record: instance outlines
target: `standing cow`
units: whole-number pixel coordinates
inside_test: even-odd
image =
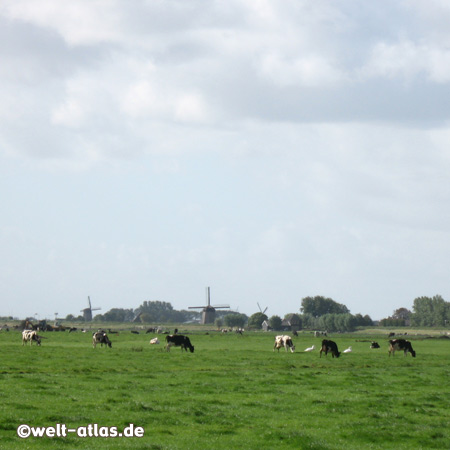
[[[285,349],[287,353],[288,349],[293,353],[295,349],[293,342],[291,337],[287,335],[280,335],[275,337],[275,341],[273,350],[274,352],[276,348],[277,349],[279,353],[279,348],[284,347]]]
[[[24,345],[28,342],[30,342],[30,347],[34,341],[39,347],[41,344],[41,337],[39,336],[38,335],[36,331],[32,330],[23,330],[22,335],[22,345]]]
[[[404,356],[407,356],[407,353],[410,352],[412,356],[412,357],[416,357],[416,353],[413,349],[410,341],[409,341],[402,339],[392,339],[394,340],[389,340],[389,356],[391,356],[391,352],[393,357],[395,352],[396,351],[400,351],[401,349],[404,353]]]
[[[95,348],[98,343],[100,343],[102,347],[103,345],[107,346],[111,348],[112,344],[107,335],[105,331],[101,330],[97,331],[99,332],[94,332],[93,335],[93,348]]]
[[[194,347],[191,343],[189,337],[182,335],[175,334],[173,335],[167,335],[166,338],[167,346],[166,344],[166,349],[169,353],[171,345],[172,346],[180,346],[182,351],[184,349],[187,353],[187,349],[189,349],[192,354],[194,351]]]
[[[338,350],[337,344],[333,341],[324,339],[322,342],[322,346],[320,352],[320,358],[321,356],[323,351],[325,354],[326,357],[329,351],[330,353],[331,351],[333,359],[334,357],[338,358],[340,356],[340,352]]]

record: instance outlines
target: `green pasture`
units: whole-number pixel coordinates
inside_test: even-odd
[[[188,332],[196,351],[192,355],[174,347],[168,354],[162,346],[150,346],[149,341],[153,334],[133,334],[127,330],[110,336],[114,347],[93,349],[90,333],[47,332],[41,346],[22,346],[20,331],[0,332],[0,449],[209,449],[318,449],[450,449],[450,339],[409,337],[417,354],[416,359],[399,353],[388,358],[387,336],[373,336],[362,333],[330,336],[342,350],[352,345],[353,352],[336,359],[319,355],[320,338],[314,338],[311,333],[302,333],[295,339],[296,353],[273,352],[273,333],[224,334],[200,330]],[[100,427],[117,427],[120,431],[131,423],[144,429],[144,437],[125,438],[79,437],[72,433],[65,437],[19,439],[16,430],[21,423],[33,426],[54,426],[59,423],[73,429],[96,423]],[[372,337],[380,343],[381,349],[373,350],[369,348]],[[314,353],[304,353],[304,348],[316,345]]]

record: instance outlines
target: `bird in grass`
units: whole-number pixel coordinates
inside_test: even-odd
[[[307,348],[303,351],[307,352],[310,352],[314,350],[315,349],[315,345],[312,345],[312,347]]]
[[[347,347],[347,349],[342,352],[344,353],[351,353],[352,352],[352,348],[350,345],[348,349]]]

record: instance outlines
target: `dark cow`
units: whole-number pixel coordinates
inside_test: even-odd
[[[180,346],[182,351],[184,349],[187,353],[187,349],[189,349],[192,354],[194,351],[194,347],[191,343],[189,338],[186,336],[176,334],[178,335],[167,335],[166,338],[167,345],[166,346],[166,350],[169,351],[171,346]]]
[[[380,346],[377,342],[373,341],[372,342],[370,346],[371,349],[376,349],[380,348]]]
[[[331,352],[333,359],[335,356],[337,359],[340,355],[340,351],[339,353],[337,345],[334,341],[323,339],[322,344],[320,352],[320,358],[323,351],[327,357],[328,352]]]
[[[416,357],[416,352],[414,351],[410,342],[406,340],[402,339],[394,339],[389,341],[389,356],[391,356],[391,352],[393,357],[395,352],[396,351],[400,351],[400,350],[404,351],[404,356],[407,356],[408,351],[409,352],[411,353],[412,357]]]
[[[98,343],[100,343],[102,347],[105,343],[105,346],[109,346],[111,349],[112,345],[112,344],[107,335],[106,332],[101,330],[97,332],[93,333],[93,348],[95,348]]]

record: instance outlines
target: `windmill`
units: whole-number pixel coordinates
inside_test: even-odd
[[[85,321],[88,322],[92,321],[92,311],[100,310],[102,308],[92,308],[90,298],[88,295],[88,301],[89,307],[81,310],[82,313],[83,311],[83,316]]]
[[[264,314],[265,314],[266,310],[267,312],[268,307],[266,307],[263,311],[261,308],[258,302],[257,303],[258,307],[261,313]]]
[[[207,324],[214,323],[216,309],[223,309],[230,308],[230,306],[228,305],[216,305],[212,306],[210,303],[210,287],[207,287],[206,290],[207,304],[205,308],[205,306],[201,306],[189,307],[189,309],[202,309],[202,318],[201,323],[203,324]]]

